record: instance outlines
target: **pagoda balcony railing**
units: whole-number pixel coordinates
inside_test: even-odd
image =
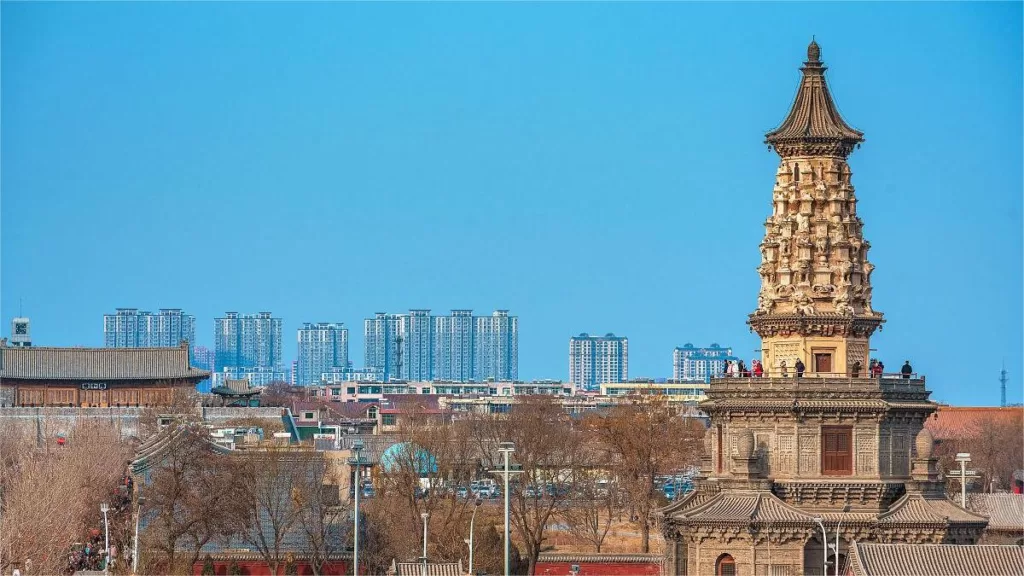
[[[760,377],[750,376],[733,377],[729,376],[715,377],[711,379],[710,390],[792,390],[796,389],[813,390],[864,390],[869,389],[885,391],[922,391],[925,384],[925,377],[914,374],[909,378],[905,378],[901,375],[884,375],[880,377],[853,377],[841,374],[815,373],[805,373],[802,377],[788,376],[764,376]]]

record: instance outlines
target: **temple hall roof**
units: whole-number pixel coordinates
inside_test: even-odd
[[[987,518],[964,509],[941,494],[933,496],[920,493],[908,493],[892,504],[889,510],[879,515],[879,523],[884,524],[890,523],[903,524],[944,524],[948,522],[965,523],[987,523]]]
[[[62,347],[0,347],[0,379],[41,380],[90,380],[97,381],[130,380],[191,379],[198,381],[210,377],[210,372],[189,366],[189,348],[182,346],[158,348],[84,348]]]
[[[864,140],[863,133],[849,126],[841,116],[828,89],[824,74],[827,68],[820,59],[820,47],[813,40],[808,48],[808,58],[801,69],[803,76],[795,99],[788,115],[778,127],[766,134],[766,142],[783,157],[803,155],[837,155],[846,156]]]
[[[925,574],[936,576],[1015,576],[1024,573],[1024,547],[1008,545],[899,544],[856,543],[852,547],[847,573],[856,576],[919,576]]]
[[[977,513],[989,517],[988,529],[1006,531],[1024,531],[1024,494],[1002,493],[992,493],[990,494],[971,494],[967,500],[969,509]]]
[[[769,492],[757,491],[744,492],[730,491],[723,491],[704,502],[687,510],[675,511],[670,512],[670,516],[676,521],[699,523],[731,524],[736,523],[748,524],[761,522],[776,523],[812,523],[814,517],[783,502]]]

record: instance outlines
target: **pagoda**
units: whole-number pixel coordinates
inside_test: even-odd
[[[666,574],[784,576],[834,574],[854,541],[901,543],[977,543],[988,520],[965,510],[947,498],[932,455],[933,440],[922,424],[936,409],[922,375],[870,375],[867,364],[871,334],[883,324],[883,315],[872,308],[872,269],[847,158],[865,139],[841,118],[827,86],[819,45],[811,41],[795,101],[783,123],[766,135],[766,144],[780,156],[758,269],[762,281],[756,308],[746,322],[761,336],[764,377],[713,378],[701,408],[710,416],[701,475],[693,492],[662,510],[666,547]]]

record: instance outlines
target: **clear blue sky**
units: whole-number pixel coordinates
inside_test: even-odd
[[[102,315],[120,307],[182,307],[199,319],[198,344],[212,345],[213,318],[225,311],[270,311],[285,319],[286,358],[295,358],[294,331],[302,321],[343,321],[351,328],[351,357],[362,364],[362,319],[377,311],[508,308],[520,317],[520,373],[523,378],[567,377],[567,343],[572,334],[613,332],[630,338],[630,376],[670,376],[672,348],[686,343],[731,345],[746,359],[759,345],[743,322],[756,305],[758,251],[778,158],[762,144],[764,132],[782,120],[792,102],[808,40],[816,34],[836,100],[847,121],[866,133],[867,142],[851,157],[866,235],[873,245],[875,305],[889,320],[872,345],[891,368],[910,358],[941,401],[974,405],[998,403],[998,367],[1004,357],[1011,372],[1010,401],[1022,400],[1022,12],[1020,3],[689,4],[400,4],[4,3],[2,7],[2,319],[7,324],[22,300],[40,345],[102,345]]]

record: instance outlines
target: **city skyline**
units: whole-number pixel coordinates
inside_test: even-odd
[[[1022,401],[1014,360],[1023,346],[1021,297],[1021,52],[1021,5],[805,5],[796,13],[759,6],[683,4],[636,6],[461,6],[473,19],[450,6],[329,5],[212,7],[198,20],[195,6],[4,5],[2,49],[5,115],[2,133],[2,317],[8,322],[23,300],[36,345],[101,345],[95,319],[125,302],[168,303],[195,314],[197,344],[213,345],[211,320],[226,310],[275,310],[289,334],[306,320],[339,319],[354,327],[371,310],[400,310],[428,302],[436,308],[512,309],[523,319],[520,379],[544,378],[565,373],[565,338],[594,325],[630,335],[632,374],[665,375],[668,351],[685,342],[728,342],[741,359],[756,356],[757,340],[744,326],[758,282],[757,227],[771,208],[764,195],[777,161],[758,141],[791,102],[799,72],[792,61],[814,33],[828,49],[829,79],[842,111],[871,141],[851,158],[878,283],[873,302],[889,322],[871,343],[890,368],[909,358],[942,402],[997,405],[1000,358],[1011,366],[1007,402]],[[313,274],[300,284],[253,275],[272,266],[293,267]],[[983,341],[992,359],[952,361],[948,348]],[[209,225],[209,217],[268,224],[240,243],[236,228]],[[870,45],[847,31],[853,25],[872,29],[883,41]],[[933,285],[902,281],[956,268]],[[383,270],[381,281],[355,279],[354,271]],[[146,214],[106,225],[110,213]],[[714,32],[726,26],[745,41],[737,43]],[[357,328],[349,345],[357,354],[364,342]],[[183,273],[198,252],[207,263]],[[941,251],[933,248],[940,233],[950,237]],[[982,190],[988,202],[967,201]]]

